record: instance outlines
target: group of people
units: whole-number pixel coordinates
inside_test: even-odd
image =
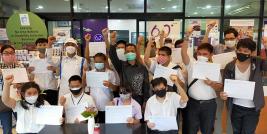
[[[224,33],[224,40],[225,44],[212,44],[208,43],[208,35],[212,27],[209,27],[200,46],[198,46],[193,57],[188,54],[188,42],[193,31],[193,28],[189,28],[184,39],[179,40],[174,43],[169,39],[164,37],[164,31],[160,35],[160,48],[156,48],[156,43],[153,37],[149,38],[146,47],[144,57],[141,56],[140,49],[144,41],[144,37],[139,36],[137,44],[132,44],[122,40],[117,40],[117,35],[115,31],[110,33],[107,28],[102,30],[108,54],[98,53],[92,57],[89,56],[91,35],[87,34],[84,38],[86,43],[85,53],[85,57],[78,56],[77,51],[79,47],[77,41],[72,38],[66,40],[64,46],[65,55],[56,60],[52,59],[52,45],[55,40],[55,37],[41,38],[36,41],[36,48],[39,52],[38,57],[31,61],[27,69],[30,82],[13,84],[14,76],[10,75],[5,77],[1,76],[1,105],[0,118],[4,134],[11,134],[12,125],[12,114],[15,114],[17,122],[15,130],[19,133],[37,133],[45,126],[36,124],[35,123],[36,116],[34,110],[45,105],[60,105],[67,109],[73,106],[77,106],[86,104],[85,111],[97,112],[96,122],[105,123],[105,106],[114,105],[131,105],[133,110],[132,116],[127,119],[128,124],[136,124],[145,122],[151,133],[173,133],[177,134],[179,130],[169,130],[163,131],[155,129],[156,125],[149,117],[154,116],[177,117],[177,126],[181,120],[182,124],[182,134],[196,134],[200,131],[203,134],[222,134],[222,113],[225,100],[228,104],[227,127],[227,134],[254,134],[260,117],[260,111],[264,105],[264,97],[262,83],[262,72],[267,70],[267,63],[255,55],[256,48],[256,44],[251,38],[239,39],[238,32],[232,28],[227,29]],[[236,58],[231,62],[221,71],[221,79],[218,81],[194,79],[192,75],[192,71],[194,62],[212,62],[212,55],[226,52],[236,52]],[[256,83],[253,101],[249,100],[228,97],[227,93],[223,92],[224,80],[227,79],[253,81]],[[14,47],[5,44],[1,49],[1,56],[2,58],[1,69],[24,67],[16,61]],[[86,71],[100,72],[104,72],[108,73],[108,80],[103,82],[103,87],[92,87],[86,83]],[[173,74],[167,77],[171,80],[172,85],[168,84],[167,79],[163,73],[161,77],[152,79],[154,72],[159,65],[171,69],[176,70],[178,74]],[[181,48],[181,56],[183,63],[176,63],[172,62],[172,48]],[[67,116],[62,116],[65,123],[84,123],[78,119],[73,120],[69,120]],[[41,66],[46,66],[47,71],[42,73],[35,70]]]

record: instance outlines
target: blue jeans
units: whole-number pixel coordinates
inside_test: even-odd
[[[3,130],[3,134],[12,134],[12,111],[8,111],[6,112],[0,112],[0,119]]]

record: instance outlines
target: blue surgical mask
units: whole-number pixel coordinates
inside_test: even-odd
[[[104,69],[104,63],[95,63],[95,67],[97,70],[101,70]]]
[[[125,54],[125,56],[127,60],[128,61],[132,61],[136,59],[136,53],[128,52],[130,53]]]

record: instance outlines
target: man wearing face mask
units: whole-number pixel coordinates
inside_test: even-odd
[[[28,71],[35,82],[39,85],[42,90],[44,90],[45,96],[45,100],[49,102],[49,104],[53,105],[57,105],[58,99],[57,81],[55,75],[56,74],[59,72],[59,68],[57,68],[55,64],[51,61],[50,57],[46,55],[46,50],[48,51],[51,49],[52,45],[51,39],[49,39],[50,41],[44,38],[38,38],[35,43],[37,49],[39,53],[39,54],[37,58],[32,60],[29,65],[28,70]]]
[[[110,53],[109,51],[110,58],[115,68],[119,74],[120,75],[121,85],[128,85],[133,89],[133,93],[132,95],[135,100],[141,105],[145,104],[146,101],[149,97],[149,87],[148,72],[145,66],[140,63],[140,59],[141,59],[139,54],[137,54],[136,47],[134,44],[127,44],[126,47],[125,52],[126,62],[119,59],[117,53],[115,44],[110,45]],[[112,33],[110,39],[111,37],[112,42],[115,42],[116,38],[116,33]]]
[[[255,134],[256,129],[258,124],[261,110],[265,106],[263,87],[262,77],[262,73],[267,70],[267,65],[266,60],[263,60],[258,57],[253,56],[256,51],[256,43],[252,40],[248,38],[242,39],[237,43],[237,49],[236,53],[238,58],[234,60],[226,65],[224,72],[224,79],[238,80],[255,82],[255,86],[253,100],[243,99],[238,98],[228,97],[227,93],[223,92],[220,95],[223,100],[227,100],[228,112],[231,116],[231,120],[234,134]]]
[[[68,80],[71,76],[76,75],[77,75],[81,76],[83,80],[83,85],[85,82],[85,72],[87,69],[87,60],[84,58],[77,55],[77,51],[78,47],[77,41],[72,38],[70,38],[65,41],[64,47],[66,54],[66,56],[64,56],[61,58],[59,67],[60,67],[60,74],[59,96],[62,96],[70,92],[68,89]]]
[[[119,86],[115,83],[116,81],[116,80],[114,72],[107,68],[107,56],[102,53],[97,53],[94,57],[94,68],[96,68],[91,71],[96,72],[104,72],[108,73],[108,79],[107,81],[103,81],[103,87],[91,87],[90,85],[86,85],[90,88],[90,94],[94,99],[95,100],[98,111],[99,111],[97,116],[96,117],[96,122],[101,123],[105,123],[105,107],[113,98],[113,96],[112,92],[117,91],[118,87]]]
[[[60,97],[59,101],[59,105],[64,106],[64,110],[66,110],[71,107],[80,106],[85,106],[84,110],[91,112],[97,112],[96,106],[93,98],[89,95],[84,92],[84,88],[82,86],[82,78],[78,75],[73,75],[75,76],[71,76],[68,82],[69,82],[69,89],[70,93],[66,94],[65,95]],[[66,116],[66,123],[80,123],[80,122],[77,116],[76,118]],[[73,119],[75,120],[70,120]],[[82,110],[81,112],[83,112]]]
[[[146,49],[144,59],[145,63],[152,73],[155,73],[155,70],[158,65],[160,65],[168,68],[177,70],[177,74],[179,78],[178,80],[180,85],[183,87],[184,87],[184,80],[181,68],[180,66],[171,62],[171,56],[172,52],[171,48],[170,48],[166,46],[160,48],[158,54],[157,58],[155,59],[151,59],[149,58],[152,44],[152,38],[150,38],[148,45]],[[174,85],[173,87],[169,87],[170,89],[170,91],[176,91],[176,87]]]
[[[183,134],[197,134],[198,130],[200,129],[202,134],[212,134],[213,132],[213,126],[215,121],[217,105],[215,100],[217,96],[215,91],[221,91],[222,87],[221,81],[212,81],[208,79],[207,80],[193,79],[192,74],[194,61],[188,56],[187,51],[188,47],[188,43],[189,42],[185,41],[182,47],[181,54],[182,52],[182,59],[187,68],[188,72],[188,87],[187,91],[189,98],[189,100],[186,108],[184,109],[183,114]],[[207,43],[202,43],[197,49],[197,62],[212,62],[212,60],[213,48],[211,44]],[[189,29],[187,35],[187,40],[191,34],[193,32],[193,28]]]

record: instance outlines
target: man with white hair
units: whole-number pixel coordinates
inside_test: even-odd
[[[69,78],[74,75],[78,75],[82,77],[84,83],[85,77],[85,75],[83,75],[87,69],[87,62],[85,58],[83,57],[78,56],[77,53],[78,46],[77,41],[72,38],[70,38],[66,40],[64,45],[64,49],[66,53],[66,56],[63,56],[60,61],[59,68],[60,66],[60,82],[59,87],[60,85],[59,92],[59,96],[62,96],[68,93],[70,93],[70,90],[68,82]]]

